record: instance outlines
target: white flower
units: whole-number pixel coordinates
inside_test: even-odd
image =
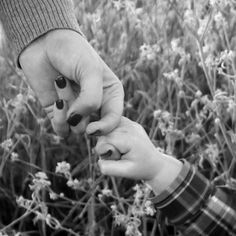
[[[12,139],[8,139],[4,141],[0,144],[0,145],[4,150],[9,152],[12,146],[13,146],[13,142]]]
[[[75,178],[74,181],[71,177],[67,182],[67,186],[73,188],[71,189],[77,190],[81,189],[82,185],[81,181],[79,181],[79,180]]]
[[[147,200],[145,203],[145,209],[144,207],[145,214],[152,216],[155,214],[156,210],[155,210],[151,201]]]
[[[58,162],[56,167],[56,171],[54,172],[61,174],[62,174],[68,179],[72,178],[71,177],[70,170],[71,167],[70,164],[64,161],[60,162]]]
[[[35,175],[35,176],[32,181],[34,183],[31,185],[29,185],[30,189],[34,191],[36,193],[43,189],[47,188],[48,187],[52,184],[51,183],[48,179],[47,175],[43,172],[37,172]]]
[[[163,76],[169,81],[173,81],[181,88],[183,85],[183,81],[181,77],[179,75],[179,71],[178,69],[174,69],[174,70],[167,73],[163,73]]]
[[[32,209],[31,208],[33,201],[28,199],[26,199],[22,196],[20,196],[16,199],[16,203],[20,206],[24,208],[30,210],[28,209]]]
[[[195,92],[195,97],[198,98],[200,98],[202,96],[202,92],[199,90],[197,90],[196,94]]]
[[[123,225],[127,225],[125,224],[127,223],[129,218],[127,218],[129,217],[125,215],[120,213],[116,212],[115,216],[114,214],[115,224],[119,226],[121,225],[125,226]]]
[[[195,27],[196,29],[197,24],[197,20],[194,14],[193,10],[189,9],[187,9],[184,14],[184,23],[190,27],[194,29]]]
[[[221,12],[219,12],[214,16],[214,20],[216,24],[217,29],[218,29],[222,27],[227,27],[227,24],[225,19]]]
[[[222,9],[228,5],[228,4],[233,3],[234,3],[234,0],[210,0],[210,4],[213,6],[216,6]]]
[[[12,100],[11,105],[15,107],[15,108],[23,106],[24,102],[24,96],[20,93]]]
[[[102,195],[107,196],[112,196],[112,190],[108,189],[109,188],[105,188],[101,190],[102,194]]]
[[[52,135],[52,143],[57,144],[59,144],[63,138],[57,135]]]
[[[46,180],[48,179],[47,175],[43,172],[37,172],[35,175],[35,177],[39,179]]]
[[[68,187],[73,187],[73,185],[74,183],[72,178],[71,178],[66,182],[68,183],[66,183]]]
[[[50,192],[49,195],[50,199],[55,200],[59,197],[58,196],[55,192]]]
[[[157,54],[160,50],[160,48],[158,44],[148,45],[149,44],[144,44],[140,46],[140,58],[144,60],[151,61],[155,60]]]
[[[156,109],[153,113],[154,119],[158,119],[160,116],[162,112],[159,108],[157,111]]]
[[[174,52],[175,52],[179,50],[179,45],[180,39],[179,38],[176,38],[172,39],[171,43],[171,47]]]
[[[128,222],[127,227],[126,225],[126,230],[125,235],[128,236],[142,236],[142,235],[138,229],[138,228],[140,224],[140,222],[136,220],[137,221],[132,221]]]
[[[19,160],[19,156],[18,153],[14,152],[13,153],[12,151],[11,156],[10,158],[12,162],[14,162]]]
[[[117,211],[117,206],[113,204],[113,205],[110,206],[111,210],[115,212]]]

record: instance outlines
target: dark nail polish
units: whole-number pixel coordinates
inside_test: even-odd
[[[71,114],[67,121],[69,125],[73,126],[77,126],[80,122],[82,120],[82,116],[79,114]]]
[[[57,109],[62,110],[64,106],[64,103],[62,99],[60,99],[56,101],[56,105]]]
[[[99,130],[95,131],[96,132],[89,134],[92,136],[101,136],[101,134],[102,134],[100,130]]]
[[[57,86],[61,89],[65,88],[66,86],[66,79],[61,75],[59,75],[55,81]]]
[[[109,158],[112,154],[112,150],[108,150],[108,151],[100,156],[103,158]]]

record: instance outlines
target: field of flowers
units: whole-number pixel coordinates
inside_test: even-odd
[[[236,2],[232,0],[148,0],[74,0],[77,17],[82,29],[88,40],[122,81],[125,91],[125,100],[124,115],[143,125],[149,136],[159,149],[178,158],[185,158],[194,165],[214,183],[236,189],[236,56]],[[66,140],[56,136],[47,117],[33,93],[27,85],[23,73],[16,68],[13,58],[13,53],[8,42],[0,32],[0,111],[0,235],[41,235],[124,236],[168,236],[177,235],[176,229],[165,220],[160,213],[154,209],[149,200],[150,189],[143,183],[124,179],[102,176],[97,165],[97,157],[93,150],[96,140],[90,137],[72,135]]]

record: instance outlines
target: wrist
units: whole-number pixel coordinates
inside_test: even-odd
[[[156,175],[151,179],[145,182],[153,189],[153,192],[158,195],[163,191],[176,179],[180,172],[182,168],[182,162],[176,159],[175,158],[159,152],[157,150],[157,154],[159,157],[159,163],[160,161],[159,167],[156,168],[159,169]],[[160,167],[161,165],[161,169]]]

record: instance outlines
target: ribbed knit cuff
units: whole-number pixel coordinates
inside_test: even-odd
[[[55,29],[70,29],[78,32],[82,34],[80,30],[74,13],[74,9],[72,0],[0,0],[0,17],[2,21],[8,37],[17,53],[17,62],[20,55],[23,50],[33,41],[48,32]]]

